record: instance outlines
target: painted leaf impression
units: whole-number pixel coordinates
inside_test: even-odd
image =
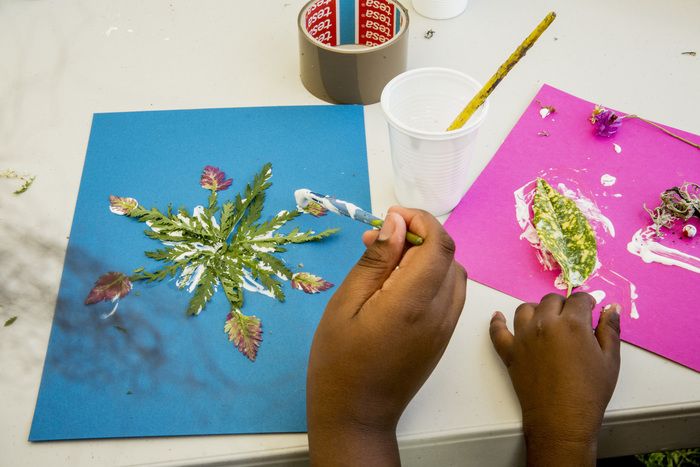
[[[552,187],[542,178],[538,178],[533,203],[533,222],[544,251],[552,256],[561,268],[562,279],[567,286],[567,296],[571,294],[572,289],[583,284],[593,272],[597,263],[597,247],[595,235],[588,221],[574,201],[561,194]]]
[[[272,166],[268,162],[240,194],[220,204],[218,195],[232,185],[233,179],[226,179],[225,173],[216,167],[206,165],[200,178],[200,186],[210,192],[207,206],[196,206],[191,214],[183,208],[174,211],[170,205],[164,213],[156,208],[146,209],[134,198],[111,196],[109,209],[115,214],[127,216],[145,224],[150,228],[144,232],[149,238],[160,241],[164,248],[145,252],[146,256],[163,264],[162,268],[149,272],[142,267],[134,270],[131,276],[116,272],[110,272],[100,277],[84,302],[90,304],[103,300],[118,301],[130,292],[132,284],[140,281],[153,282],[177,277],[176,286],[192,294],[186,311],[190,315],[199,315],[221,286],[231,308],[225,321],[224,330],[235,347],[250,360],[255,361],[262,338],[262,325],[260,319],[243,313],[244,291],[262,294],[284,302],[283,282],[292,281],[293,287],[310,294],[329,289],[332,284],[310,273],[293,273],[276,254],[286,252],[285,245],[319,241],[336,233],[340,229],[329,229],[319,233],[295,227],[285,234],[278,230],[303,212],[297,209],[291,211],[283,210],[265,221],[261,221],[265,200],[265,191],[271,186]],[[305,287],[297,286],[301,278],[306,278]]]

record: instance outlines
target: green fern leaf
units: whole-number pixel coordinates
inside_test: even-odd
[[[195,286],[193,295],[188,305],[187,312],[188,315],[198,315],[204,308],[215,292],[219,281],[212,269],[202,265],[203,269],[197,282],[191,284]],[[195,276],[192,281],[197,280]]]

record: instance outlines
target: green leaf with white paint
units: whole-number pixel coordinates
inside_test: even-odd
[[[543,179],[538,178],[533,204],[533,223],[537,231],[543,249],[549,252],[559,265],[562,272],[562,277],[568,288],[566,296],[570,295],[572,289],[581,285],[586,281],[595,268],[597,260],[597,247],[595,235],[591,226],[588,221],[574,201],[564,196],[557,191]]]

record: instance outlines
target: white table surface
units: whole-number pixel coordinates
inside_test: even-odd
[[[299,80],[296,18],[303,0],[109,1],[0,0],[0,167],[37,175],[36,183],[24,194],[13,196],[14,183],[0,179],[0,321],[18,314],[15,325],[0,330],[0,465],[269,465],[304,465],[307,435],[221,436],[35,443],[27,443],[93,112],[307,104],[323,103],[308,93]],[[685,51],[700,51],[700,2],[693,0],[590,0],[582,2],[471,0],[466,13],[454,19],[437,21],[411,14],[408,67],[445,66],[460,70],[483,82],[549,9],[558,11],[557,21],[492,95],[490,113],[480,132],[474,175],[488,162],[538,88],[546,82],[574,94],[700,134],[700,56],[681,55]],[[512,465],[522,461],[519,408],[505,371],[490,345],[487,329],[492,310],[502,309],[510,319],[518,301],[470,280],[466,307],[445,357],[403,416],[399,427],[404,465]],[[700,446],[700,374],[625,343],[619,383],[608,409],[599,455],[609,456],[662,448]],[[378,104],[365,110],[372,202],[377,215],[394,203],[387,130]],[[422,37],[429,28],[436,31],[432,40]]]

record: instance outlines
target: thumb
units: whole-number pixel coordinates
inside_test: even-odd
[[[621,307],[617,304],[613,304],[605,307],[600,316],[595,332],[596,338],[604,354],[619,368],[620,358],[620,315]]]
[[[356,311],[378,290],[382,287],[385,281],[398,265],[403,254],[407,227],[404,218],[398,214],[392,212],[387,214],[382,227],[376,239],[369,246],[343,282],[336,293],[341,297],[345,304]]]
[[[508,329],[505,316],[500,312],[496,311],[493,315],[491,319],[489,332],[494,347],[504,364],[509,368],[511,361],[511,355],[514,338],[513,334]]]

